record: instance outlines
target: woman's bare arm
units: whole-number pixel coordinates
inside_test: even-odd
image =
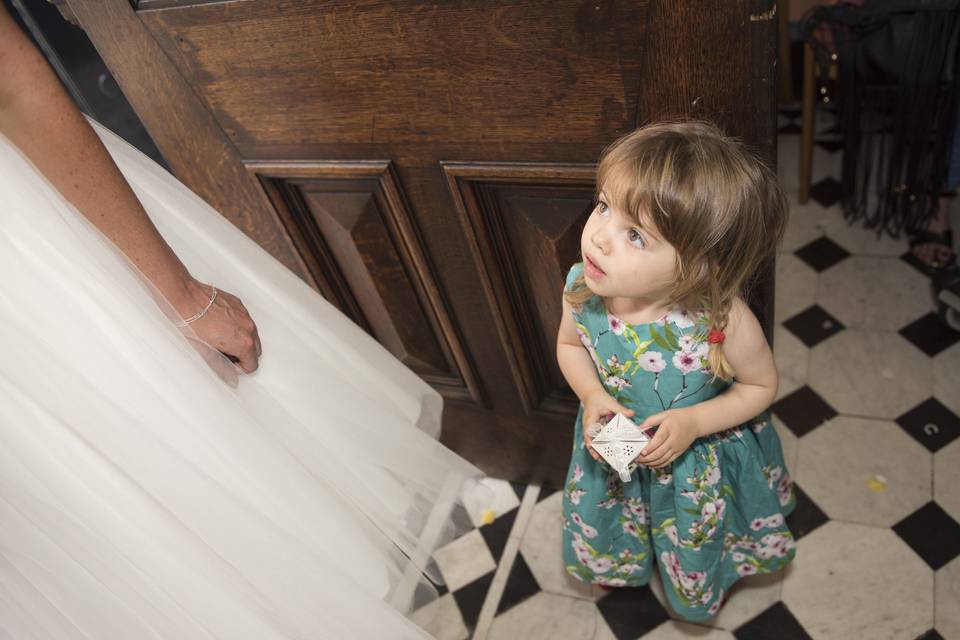
[[[159,234],[95,133],[75,106],[44,59],[7,13],[0,6],[0,131],[23,151],[55,187],[86,217],[114,242],[161,291],[182,315],[189,316],[206,303],[208,296],[203,291],[193,292],[189,289],[191,279],[187,270]]]
[[[195,281],[159,233],[98,137],[74,104],[45,60],[2,6],[0,6],[0,132],[18,147],[60,192],[69,201],[120,249],[159,290],[182,317],[189,317],[205,307],[210,297],[210,289]],[[198,336],[225,353],[234,356],[245,371],[255,371],[260,348],[255,326],[241,303],[234,297],[224,293],[205,318],[192,325]]]

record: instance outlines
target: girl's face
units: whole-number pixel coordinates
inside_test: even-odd
[[[603,297],[634,299],[642,304],[659,303],[667,298],[677,276],[677,255],[675,249],[661,237],[652,224],[640,225],[628,213],[612,208],[601,190],[598,201],[582,232],[581,245],[586,283],[594,293]]]

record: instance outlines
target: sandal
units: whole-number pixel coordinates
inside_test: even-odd
[[[909,245],[911,252],[912,263],[929,276],[935,276],[955,264],[956,255],[953,249],[953,238],[951,229],[947,229],[941,232],[922,230],[911,232],[908,236]],[[929,263],[923,261],[913,253],[913,248],[926,244],[933,244],[945,247],[951,252],[949,258],[943,261],[935,259]]]

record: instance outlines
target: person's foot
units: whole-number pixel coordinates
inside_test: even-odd
[[[949,198],[941,197],[939,201],[938,212],[925,230],[915,232],[910,235],[910,245],[911,251],[916,260],[932,272],[937,272],[954,263],[956,257],[952,244],[952,234],[949,227]]]
[[[951,247],[951,235],[949,230],[939,233],[928,231],[920,232],[911,238],[911,251],[918,262],[931,271],[938,271],[952,264],[956,257]]]

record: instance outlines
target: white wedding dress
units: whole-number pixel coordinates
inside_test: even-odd
[[[196,278],[239,296],[257,324],[264,348],[259,370],[231,386],[207,363],[211,353],[170,320],[170,308],[123,255],[61,196],[14,145],[0,135],[0,580],[0,639],[179,640],[207,639],[392,639],[430,637],[403,615],[428,592],[429,554],[453,534],[453,509],[476,496],[477,469],[438,443],[442,398],[341,313],[160,167],[103,127],[91,123],[163,236]]]

